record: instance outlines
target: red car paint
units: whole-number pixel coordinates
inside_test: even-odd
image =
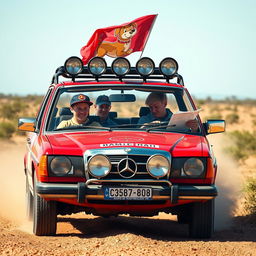
[[[28,135],[28,151],[24,158],[24,162],[28,185],[27,193],[31,193],[34,197],[38,196],[47,202],[63,202],[57,206],[57,214],[77,212],[76,207],[86,212],[104,216],[125,213],[133,215],[154,215],[161,211],[180,215],[184,211],[191,212],[182,206],[193,207],[194,204],[211,200],[218,194],[214,185],[217,168],[216,161],[206,136],[205,127],[198,116],[199,132],[193,133],[176,131],[170,132],[163,130],[148,131],[136,128],[114,128],[110,130],[98,129],[72,130],[53,130],[57,127],[52,121],[61,117],[56,114],[59,110],[58,101],[63,93],[71,92],[74,87],[76,92],[85,93],[93,91],[94,86],[99,91],[99,84],[104,89],[125,90],[130,87],[140,91],[151,92],[150,88],[154,86],[153,91],[173,92],[178,91],[187,96],[187,100],[193,110],[197,109],[187,89],[183,85],[170,83],[154,82],[141,82],[135,81],[124,82],[115,80],[97,82],[92,80],[81,82],[64,82],[51,85],[38,113],[35,132]],[[152,176],[148,171],[146,181],[121,178],[95,178],[89,173],[87,154],[98,151],[107,153],[114,150],[141,152],[150,152],[151,156],[164,154],[169,156],[169,168],[168,175],[158,178]],[[153,190],[152,200],[139,201],[128,199],[113,201],[106,200],[105,187],[127,187],[144,188],[144,183]],[[55,156],[78,157],[83,163],[83,175],[55,175],[51,170],[51,161]],[[184,171],[184,166],[175,167],[175,161],[178,166],[180,160],[183,164],[189,159],[198,159],[204,164],[204,171],[202,175],[189,177]],[[51,234],[48,229],[47,232],[35,231],[35,234]],[[112,163],[112,168],[119,165],[125,158],[116,163]],[[178,108],[184,108],[185,103],[181,102]],[[138,166],[138,173],[141,169],[140,163],[135,161]],[[128,104],[121,106],[130,108]],[[76,164],[72,162],[72,169]],[[148,163],[144,163],[148,170]],[[54,128],[49,128],[52,123]],[[132,157],[127,153],[127,158]]]

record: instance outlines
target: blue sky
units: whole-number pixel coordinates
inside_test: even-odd
[[[124,23],[149,14],[158,14],[157,18],[143,55],[152,58],[157,66],[164,57],[173,57],[179,62],[179,73],[183,76],[185,83],[191,94],[200,97],[211,96],[215,98],[235,96],[239,98],[256,98],[255,62],[256,58],[256,0],[183,0],[175,1],[171,0],[123,1],[110,0],[106,1],[68,0],[7,0],[0,0],[0,56],[1,60],[0,69],[0,93],[24,94],[44,94],[49,86],[53,74],[56,68],[64,64],[65,60],[72,55],[80,56],[80,48],[85,45],[96,29]],[[129,58],[133,66],[139,57],[140,53],[134,53]]]

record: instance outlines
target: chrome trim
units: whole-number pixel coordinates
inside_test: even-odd
[[[41,196],[39,197],[46,198],[56,198],[67,199],[71,199],[69,198],[73,199],[73,198],[75,199],[79,196],[71,194],[70,195],[68,194],[39,194],[39,193],[37,194]]]
[[[70,195],[64,194],[38,194],[43,198],[51,198],[70,199],[77,199],[79,195],[75,195],[71,194]],[[213,196],[178,196],[178,200],[210,200],[216,198]],[[98,200],[104,199],[104,195],[85,195],[85,198],[88,199],[100,199]],[[171,200],[171,196],[154,196],[153,194],[152,199],[155,200]]]
[[[110,173],[112,166],[111,162],[108,157],[102,154],[98,154],[94,155],[89,159],[88,164],[88,171],[93,177],[98,178],[104,177],[108,175]],[[110,167],[107,174],[106,175],[98,176],[94,175],[90,170],[89,165],[90,165],[90,161],[95,157],[98,157],[96,156],[102,156],[106,158],[109,163]]]
[[[215,196],[178,196],[178,199],[181,200],[207,200],[215,198]]]
[[[27,118],[23,117],[25,118],[19,118],[18,121],[18,129],[21,131],[34,132],[35,130],[35,128],[36,118]]]
[[[122,177],[126,179],[131,178],[135,176],[137,172],[137,165],[135,161],[127,156],[126,157],[126,158],[121,159],[118,164],[117,166],[118,174]],[[130,176],[126,176],[121,173],[125,172],[127,171],[132,174]],[[125,167],[121,169],[121,168],[120,164],[124,161],[125,161]],[[129,166],[133,165],[128,161],[131,161],[134,165],[135,168],[134,169]]]
[[[146,168],[148,172],[153,178],[157,178],[157,179],[167,176],[169,179],[170,174],[171,166],[169,159],[162,155],[160,154],[155,154],[151,156],[150,156],[147,161],[146,166]],[[152,174],[151,173],[149,170],[148,165],[149,161],[154,157],[156,156],[158,156],[165,157],[167,159],[168,163],[168,169],[167,173],[161,176],[155,176]]]
[[[98,200],[96,199],[102,200],[104,199],[104,195],[86,195],[86,197],[85,195],[86,199],[94,199]],[[152,195],[152,199],[155,200],[170,200],[171,198],[171,196],[156,196]]]
[[[226,127],[225,120],[207,120],[206,124],[207,126],[207,134],[210,134],[224,132],[225,130],[225,125]]]
[[[173,184],[169,181],[167,180],[147,180],[149,179],[141,180],[136,179],[128,180],[119,179],[113,180],[102,180],[94,179],[90,179],[85,182],[86,187],[87,187],[91,184],[95,184],[108,183],[166,183],[170,188],[172,185]]]
[[[161,155],[167,158],[171,167],[171,162],[172,158],[170,153],[167,151],[156,149],[142,148],[128,147],[131,150],[128,152],[126,152],[127,147],[117,147],[119,148],[114,147],[116,148],[101,148],[89,150],[86,150],[83,155],[84,159],[85,175],[87,180],[91,179],[90,178],[89,175],[88,166],[88,162],[87,160],[89,156],[92,156],[98,154],[106,155],[111,156],[126,155],[128,158],[130,155],[147,156],[149,157],[156,154]],[[167,176],[167,179],[169,179],[170,173],[170,171]],[[115,163],[117,162],[111,162],[111,164]]]
[[[50,89],[52,90],[48,93],[50,94],[47,100],[45,107],[45,109],[48,103],[49,105],[47,111],[45,114],[45,120],[42,128],[42,132],[44,135],[51,131],[49,131],[46,129],[49,124],[51,115],[51,109],[53,109],[53,107],[56,107],[56,102],[58,100],[57,97],[59,90],[63,88],[64,87],[63,85],[59,87],[55,90],[55,88],[52,84],[48,89],[49,91]],[[59,84],[61,84],[60,82]],[[49,103],[50,101],[50,105]],[[54,102],[55,104],[53,104]],[[42,117],[43,119],[43,116]]]
[[[31,155],[31,156],[36,163],[39,164],[39,160],[38,159],[33,152],[30,147],[29,144],[27,144],[27,148]]]

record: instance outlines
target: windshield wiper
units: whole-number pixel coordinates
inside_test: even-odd
[[[151,127],[145,130],[148,132],[155,129],[164,128],[169,128],[177,126],[175,125],[176,124],[172,125],[166,124],[168,125],[162,125]]]
[[[146,127],[151,126],[149,127],[153,126],[156,127],[154,126],[164,125],[162,124],[167,124],[168,122],[166,121],[164,122],[157,123],[153,123],[137,124],[123,124],[112,126],[110,127],[113,128],[119,128],[126,127],[124,128],[129,127],[138,127],[138,126],[143,128]]]
[[[110,127],[94,126],[78,125],[76,126],[71,126],[67,127],[59,128],[54,129],[54,131],[67,130],[85,129],[101,129],[105,130],[112,131]]]

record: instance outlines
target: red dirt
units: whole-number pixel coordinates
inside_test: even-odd
[[[57,230],[57,235],[53,237],[39,237],[35,236],[31,233],[32,225],[24,220],[24,184],[25,178],[23,172],[23,155],[25,150],[24,141],[24,137],[21,142],[11,143],[13,144],[3,142],[0,154],[1,159],[0,184],[1,189],[0,204],[0,255],[28,255],[58,255],[62,256],[83,255],[137,255],[211,255],[229,256],[240,255],[252,256],[256,254],[256,223],[248,216],[244,216],[241,211],[236,213],[236,216],[229,217],[229,225],[220,224],[212,239],[208,240],[191,240],[188,236],[187,226],[178,224],[175,216],[164,214],[151,218],[140,218],[125,216],[107,218],[97,217],[80,213],[69,216],[59,216],[59,220]],[[227,208],[222,202],[217,205],[218,224],[225,216],[225,212]],[[226,192],[230,192],[229,186],[222,190],[224,196]]]

